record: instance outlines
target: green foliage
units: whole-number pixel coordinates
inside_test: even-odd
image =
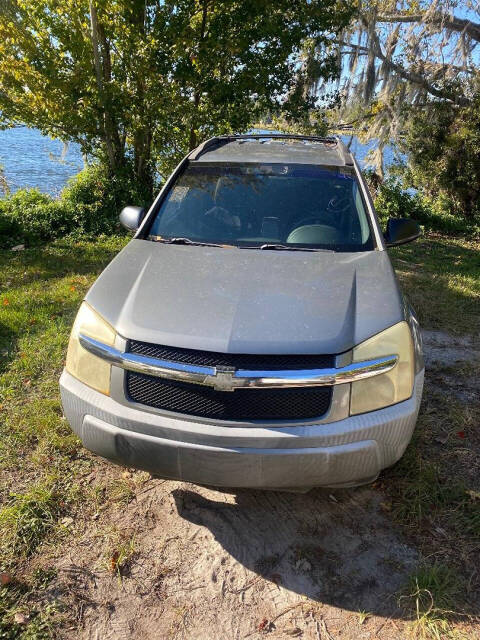
[[[104,164],[97,163],[88,167],[70,180],[58,199],[65,211],[68,220],[68,211],[72,211],[72,224],[69,230],[89,235],[107,234],[119,229],[118,217],[122,208],[128,204],[146,205],[147,203],[142,196],[141,187],[136,183],[131,171],[125,169],[112,175]],[[60,237],[60,233],[52,237]]]
[[[72,213],[62,202],[56,201],[49,196],[36,189],[23,189],[5,198],[0,201],[0,236],[2,244],[16,243],[21,241],[31,242],[37,240],[46,240],[66,232],[72,225],[71,219]]]
[[[26,494],[12,494],[10,503],[0,511],[0,533],[2,551],[14,554],[31,555],[49,532],[55,525],[61,510],[62,499],[54,487],[43,484],[32,487]]]
[[[139,190],[126,172],[120,172],[112,176],[104,165],[98,163],[88,167],[72,178],[57,199],[41,192],[37,189],[22,189],[0,200],[0,247],[7,247],[22,243],[30,245],[43,241],[62,237],[68,234],[94,236],[101,234],[110,234],[119,230],[118,215],[123,206],[130,203],[145,204]]]
[[[191,0],[157,2],[132,0],[6,0],[0,7],[0,125],[20,122],[39,128],[43,133],[79,143],[84,151],[92,155],[104,154],[112,171],[132,171],[145,196],[151,196],[156,165],[165,174],[175,161],[199,140],[212,134],[246,130],[261,112],[282,110],[294,119],[301,117],[316,103],[309,93],[296,88],[304,86],[306,69],[298,62],[302,43],[308,38],[315,42],[315,69],[318,77],[327,78],[336,73],[336,63],[330,49],[329,36],[341,30],[353,12],[350,4],[329,0]]]
[[[440,202],[440,207],[448,207],[451,216],[462,218],[473,225],[480,226],[480,97],[476,97],[468,107],[459,107],[449,103],[429,103],[427,108],[412,110],[407,122],[406,131],[402,143],[402,149],[408,156],[408,167],[404,173],[403,180],[406,186],[414,187],[427,197],[428,202]]]
[[[480,231],[480,219],[473,219],[467,220],[452,212],[451,200],[443,193],[434,197],[426,195],[421,190],[417,191],[405,189],[399,177],[394,175],[379,183],[375,182],[375,173],[367,171],[365,175],[369,184],[380,221],[384,227],[389,218],[411,218],[423,225],[426,230],[439,231],[451,234],[470,234],[478,235]]]

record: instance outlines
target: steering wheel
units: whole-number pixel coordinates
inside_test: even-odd
[[[343,213],[351,208],[351,201],[348,195],[343,194],[333,196],[329,201],[326,209],[327,213],[336,213],[334,214]]]

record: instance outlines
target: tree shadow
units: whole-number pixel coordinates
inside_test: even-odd
[[[9,365],[18,355],[18,340],[26,334],[33,336],[45,330],[45,323],[30,324],[28,316],[21,320],[14,320],[10,326],[8,319],[9,310],[14,310],[16,305],[10,302],[11,297],[28,295],[29,287],[48,287],[49,282],[71,276],[83,276],[99,274],[106,265],[121,249],[122,240],[111,245],[107,242],[81,242],[59,241],[20,252],[0,251],[0,303],[6,301],[8,305],[4,307],[7,319],[0,323],[0,374],[6,371]],[[72,300],[70,304],[64,304],[56,311],[56,315],[64,315],[73,316],[79,305],[79,300]]]
[[[0,375],[6,370],[9,364],[15,356],[16,348],[16,339],[17,333],[4,324],[0,322]]]
[[[317,489],[305,494],[245,490],[235,491],[235,503],[218,500],[209,499],[193,491],[176,489],[173,493],[178,513],[183,518],[197,525],[208,527],[220,545],[240,563],[263,578],[279,584],[290,591],[307,596],[313,600],[352,611],[364,611],[383,616],[406,617],[398,604],[398,593],[418,563],[417,551],[400,540],[393,526],[382,513],[381,495],[371,489],[332,491]]]
[[[22,252],[13,253],[7,250],[0,250],[0,273],[7,269],[18,268],[18,270],[24,269],[21,280],[16,284],[23,288],[34,282],[65,277],[69,275],[83,275],[100,272],[113,257],[119,252],[126,242],[122,244],[122,240],[118,238],[116,244],[110,245],[106,242],[83,241],[76,243],[72,241],[60,241],[28,249]]]

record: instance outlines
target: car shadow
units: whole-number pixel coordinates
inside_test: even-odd
[[[418,553],[402,541],[392,525],[383,514],[382,494],[369,488],[352,490],[334,491],[316,489],[306,494],[245,490],[235,491],[233,503],[220,493],[218,500],[207,498],[195,491],[179,489],[172,491],[178,514],[186,520],[209,529],[222,547],[241,564],[258,575],[287,589],[321,603],[353,611],[367,611],[373,614],[395,618],[405,616],[398,602],[398,595],[418,563]]]

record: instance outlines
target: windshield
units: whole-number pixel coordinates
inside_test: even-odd
[[[151,225],[148,238],[152,240],[189,240],[201,243],[225,244],[251,248],[313,248],[340,251],[365,251],[373,248],[370,226],[357,181],[352,171],[347,168],[292,164],[260,164],[224,165],[190,164],[178,178],[164,200]]]

